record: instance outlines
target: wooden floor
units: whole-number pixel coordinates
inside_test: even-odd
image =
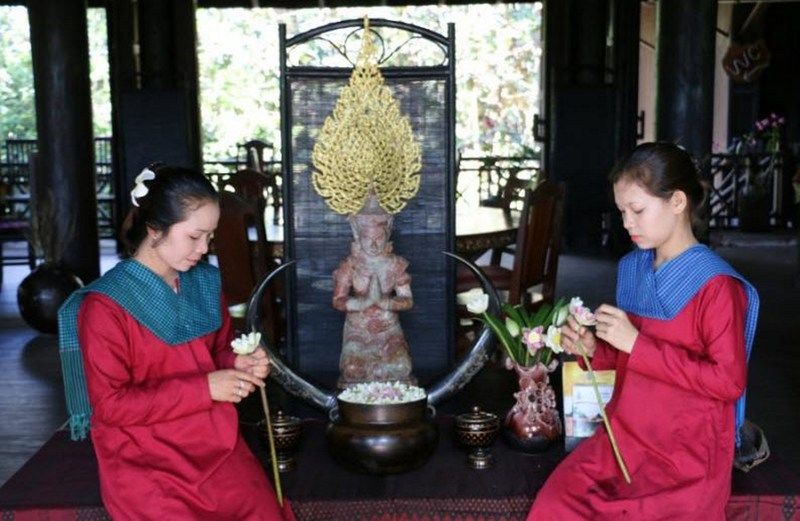
[[[765,236],[738,234],[724,234],[713,238],[724,243],[716,250],[757,286],[763,301],[753,356],[750,363],[748,398],[748,417],[764,429],[772,450],[796,469],[800,469],[800,385],[800,290],[794,286],[796,274],[796,248],[793,237],[784,234]],[[4,278],[0,297],[0,484],[4,483],[66,420],[56,337],[40,335],[25,325],[19,316],[16,301],[16,286],[29,271],[24,267],[13,266],[4,268]],[[602,302],[613,302],[616,262],[604,256],[583,256],[563,254],[559,266],[558,294],[563,295],[581,295],[589,305],[595,306]],[[106,270],[116,262],[111,244],[103,246],[102,270]]]

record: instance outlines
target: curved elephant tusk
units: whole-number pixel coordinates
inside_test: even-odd
[[[336,407],[336,400],[333,393],[317,387],[289,368],[271,347],[274,339],[268,339],[266,335],[262,335],[263,342],[270,359],[270,376],[276,380],[286,391],[305,401],[326,411],[330,411]],[[279,274],[297,262],[293,260],[284,263],[266,276],[259,284],[253,292],[249,300],[246,318],[246,325],[249,330],[260,331],[261,322],[259,301],[260,303],[264,291]]]
[[[474,341],[467,354],[453,370],[433,385],[426,391],[429,403],[434,406],[457,392],[464,387],[485,364],[494,345],[492,333],[488,325],[484,325],[479,335]],[[489,312],[496,314],[500,312],[500,301],[496,289],[480,268],[471,262],[453,253],[443,252],[447,256],[455,259],[468,267],[478,279],[483,289],[489,296]]]

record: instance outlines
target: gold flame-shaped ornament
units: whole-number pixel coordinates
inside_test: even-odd
[[[420,183],[421,155],[420,148],[414,137],[408,117],[401,114],[400,109],[378,68],[368,20],[365,16],[362,47],[348,85],[344,87],[331,115],[326,119],[313,150],[312,159],[316,170],[312,175],[312,182],[315,189],[332,210],[340,214],[355,214],[364,206],[370,193],[374,193],[382,209],[391,214],[399,213],[418,191]]]

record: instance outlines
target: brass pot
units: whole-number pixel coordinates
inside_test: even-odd
[[[500,421],[496,414],[483,411],[476,405],[470,413],[465,413],[457,416],[455,423],[455,434],[458,444],[470,450],[467,459],[470,466],[476,469],[484,469],[492,466],[492,456],[489,448],[497,437],[500,427]]]
[[[373,474],[389,474],[405,472],[423,465],[432,454],[438,441],[438,428],[432,420],[435,414],[432,407],[427,407],[427,398],[418,401],[396,404],[359,404],[337,400],[338,407],[331,412],[331,420],[326,433],[329,449],[334,459],[343,465],[355,471]]]

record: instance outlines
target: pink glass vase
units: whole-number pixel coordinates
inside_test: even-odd
[[[512,364],[519,380],[519,391],[513,394],[516,400],[514,405],[506,416],[504,434],[506,441],[516,449],[527,452],[540,452],[545,450],[555,441],[559,439],[563,431],[557,405],[556,395],[550,383],[549,374],[558,367],[558,361],[554,360],[547,366],[541,363],[528,367]]]

